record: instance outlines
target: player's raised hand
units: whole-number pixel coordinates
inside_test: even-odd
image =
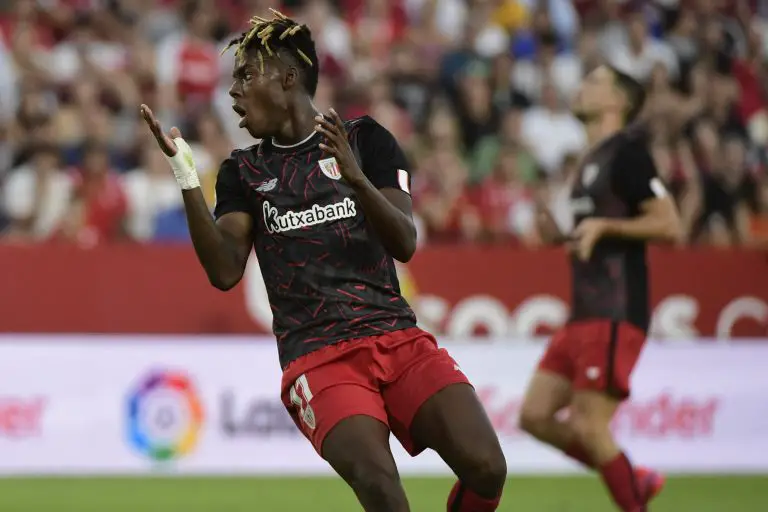
[[[358,164],[353,151],[349,144],[347,133],[340,116],[334,109],[330,109],[328,116],[318,115],[315,119],[317,123],[316,130],[320,133],[325,136],[325,142],[318,145],[321,150],[333,156],[336,160],[338,164],[340,173],[347,183],[352,186],[366,179],[364,174]]]
[[[184,190],[191,190],[200,186],[193,155],[190,147],[182,137],[179,129],[175,127],[171,129],[169,134],[164,133],[159,122],[154,115],[151,109],[143,103],[140,108],[143,117],[170,165],[179,186]]]
[[[175,127],[171,129],[170,134],[165,134],[159,122],[154,115],[152,111],[145,103],[140,106],[141,114],[155,138],[160,148],[167,157],[172,157],[177,153],[178,149],[173,139],[180,138],[181,134],[179,129]]]
[[[574,240],[570,246],[571,250],[575,252],[581,261],[587,261],[591,258],[594,248],[597,243],[605,234],[606,223],[604,219],[596,218],[587,218],[580,222],[572,235]]]

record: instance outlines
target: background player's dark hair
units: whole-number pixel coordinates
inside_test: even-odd
[[[623,92],[627,100],[628,105],[625,114],[625,122],[628,124],[636,120],[644,107],[646,96],[645,87],[637,80],[613,67],[609,67],[613,73],[616,86]]]
[[[261,67],[263,69],[265,59],[272,57],[279,59],[289,56],[300,70],[304,88],[313,97],[317,89],[319,74],[319,64],[315,46],[310,29],[305,25],[299,24],[276,10],[270,9],[273,15],[273,19],[269,20],[259,17],[253,17],[250,21],[252,28],[231,41],[227,46],[224,51],[234,47],[238,56],[255,51]]]

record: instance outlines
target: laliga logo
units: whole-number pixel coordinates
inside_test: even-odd
[[[128,441],[139,453],[156,461],[167,461],[189,454],[196,446],[204,418],[202,405],[190,378],[181,372],[159,371],[150,373],[129,394],[127,402]]]

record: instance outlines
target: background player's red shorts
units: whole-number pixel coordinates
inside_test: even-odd
[[[646,335],[640,328],[626,322],[617,322],[605,319],[568,323],[554,335],[539,365],[539,369],[561,375],[571,381],[574,389],[579,389],[603,391],[623,400],[630,395],[630,377],[645,343]]]
[[[316,450],[322,455],[322,444],[326,436],[337,423],[350,416],[365,415],[375,418],[386,424],[411,456],[420,453],[425,447],[415,445],[410,435],[410,425],[417,411],[426,400],[448,385],[470,382],[445,350],[439,348],[433,336],[417,327],[381,335],[337,343],[308,354],[290,363],[283,374],[282,385],[282,400],[299,428],[312,443]]]

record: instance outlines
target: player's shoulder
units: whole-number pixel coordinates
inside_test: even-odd
[[[256,160],[260,143],[244,148],[234,149],[224,161],[219,164],[219,169],[217,176],[221,179],[236,179],[240,174],[240,167],[252,166]]]
[[[240,162],[246,159],[253,160],[257,156],[260,146],[260,142],[244,148],[239,148],[232,150],[229,156],[221,163],[219,172],[231,169],[232,170],[237,170],[240,166]]]
[[[372,117],[368,115],[365,115],[345,121],[345,127],[350,135],[356,134],[364,138],[375,138],[379,139],[384,138],[389,138],[393,137],[389,130],[379,123]]]
[[[349,119],[344,122],[345,128],[349,131],[353,130],[357,130],[361,128],[369,128],[375,126],[382,126],[369,115],[364,115]]]
[[[617,143],[621,151],[622,150],[633,150],[635,151],[641,149],[648,150],[649,148],[651,133],[650,128],[645,122],[636,122],[626,127],[617,134]]]
[[[635,160],[639,158],[643,159],[645,155],[650,154],[650,133],[647,125],[640,123],[635,123],[623,129],[613,136],[609,143],[610,149],[606,148],[613,155],[612,160],[615,167],[622,168],[626,167],[627,160]]]
[[[237,159],[256,155],[261,147],[261,141],[254,144],[245,148],[240,148],[234,149],[231,153],[229,158],[236,161]]]
[[[398,144],[393,135],[386,127],[379,123],[372,117],[368,115],[364,115],[344,122],[350,141],[353,141],[359,147],[390,147]]]

